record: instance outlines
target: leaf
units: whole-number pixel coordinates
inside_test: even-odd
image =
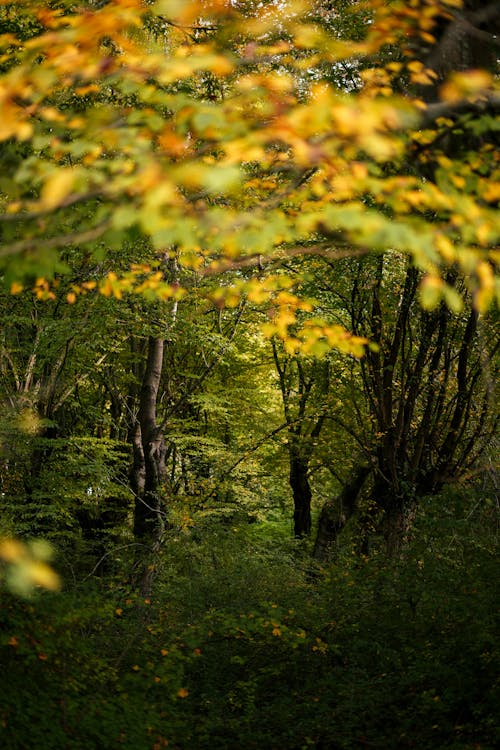
[[[69,168],[63,168],[53,173],[45,182],[41,192],[40,201],[42,208],[50,210],[56,208],[70,193],[75,181],[76,175],[73,169]]]
[[[59,577],[50,566],[43,562],[35,560],[26,564],[25,574],[32,585],[37,585],[51,591],[57,591],[60,587],[60,581]]]
[[[420,300],[423,307],[430,310],[434,309],[440,301],[443,293],[443,283],[441,279],[435,276],[426,275],[423,280],[420,287]]]
[[[58,574],[44,561],[52,556],[52,547],[43,540],[34,540],[27,545],[15,539],[4,539],[0,544],[0,556],[8,565],[6,576],[7,585],[13,592],[21,596],[28,597],[33,593],[33,589],[38,586],[51,591],[56,591],[60,589],[61,584]]]

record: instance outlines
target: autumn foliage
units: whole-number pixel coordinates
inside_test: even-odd
[[[498,82],[490,70],[476,68],[443,73],[432,68],[430,51],[439,46],[443,25],[452,26],[462,3],[454,0],[353,4],[340,16],[331,3],[143,2],[139,0],[113,0],[105,3],[59,4],[2,3],[0,21],[3,176],[0,188],[2,239],[0,263],[13,293],[30,284],[39,298],[57,296],[58,276],[70,268],[75,250],[85,249],[87,264],[67,295],[68,302],[95,289],[116,297],[136,292],[163,299],[181,297],[185,290],[163,275],[162,262],[170,255],[193,277],[221,279],[209,292],[218,305],[234,305],[244,296],[258,302],[272,300],[274,310],[266,330],[287,340],[289,349],[312,351],[319,340],[357,351],[362,342],[315,323],[290,329],[301,309],[312,310],[315,303],[297,298],[290,278],[279,270],[288,259],[316,254],[332,258],[395,250],[408,255],[423,273],[421,300],[432,308],[443,298],[456,311],[462,300],[445,281],[446,270],[455,265],[466,278],[478,308],[485,311],[498,295],[497,252],[498,154],[484,135],[492,128],[498,102]],[[157,256],[153,263],[128,266],[98,262],[120,244],[141,236],[149,238]],[[458,128],[475,146],[459,152],[448,147]],[[243,272],[229,284],[222,279],[234,270]]]
[[[44,749],[316,750],[478,750],[499,747],[498,544],[498,412],[497,405],[500,199],[498,42],[500,25],[499,3],[474,0],[28,0],[0,1],[0,748],[7,750]]]

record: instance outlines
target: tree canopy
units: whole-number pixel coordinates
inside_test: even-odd
[[[433,308],[442,297],[456,311],[462,302],[446,278],[447,269],[456,266],[466,278],[477,308],[484,312],[498,295],[497,254],[498,155],[489,136],[497,130],[498,83],[492,70],[473,59],[453,65],[453,36],[478,41],[465,28],[477,22],[479,36],[484,12],[470,3],[461,11],[461,2],[344,2],[340,11],[331,3],[138,2],[123,0],[103,3],[1,3],[2,107],[1,262],[5,279],[14,293],[27,285],[40,297],[52,297],[78,257],[81,268],[65,296],[68,302],[95,289],[118,298],[130,291],[165,300],[180,297],[190,287],[164,275],[162,261],[171,256],[190,277],[215,280],[206,293],[219,304],[234,306],[243,295],[256,302],[272,299],[274,312],[266,329],[286,339],[289,350],[301,345],[311,352],[321,340],[359,353],[359,342],[315,316],[291,330],[300,309],[311,310],[314,304],[295,295],[291,278],[280,271],[289,259],[312,255],[333,258],[394,250],[406,254],[424,274],[420,292],[423,304]],[[121,259],[123,243],[137,244],[142,236],[150,241],[150,252]]]

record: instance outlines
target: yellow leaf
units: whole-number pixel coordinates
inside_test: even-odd
[[[436,307],[440,300],[442,295],[442,290],[443,284],[442,280],[434,276],[426,276],[423,280],[420,289],[420,297],[422,306],[426,309],[432,309]]]
[[[40,561],[30,561],[27,565],[27,573],[32,584],[41,586],[48,590],[55,591],[60,588],[60,581],[58,575],[54,572],[52,568],[45,563]]]
[[[434,242],[435,246],[445,260],[450,263],[454,261],[456,256],[455,249],[454,245],[449,238],[445,235],[441,233],[437,233],[434,237]]]
[[[489,202],[493,202],[500,201],[500,182],[490,182],[485,184],[485,189],[482,195],[483,199]]]
[[[480,312],[485,312],[493,301],[495,282],[493,270],[490,264],[482,260],[478,265],[476,271],[480,284],[480,289],[476,292],[475,299],[475,305]]]
[[[5,539],[0,544],[0,558],[8,562],[13,562],[18,560],[24,556],[25,552],[25,548],[23,544],[17,540],[13,539]]]
[[[183,687],[178,690],[177,695],[178,697],[183,698],[187,697],[189,695],[189,691],[185,688]]]
[[[492,86],[493,80],[492,75],[487,71],[477,69],[454,73],[449,78],[443,85],[440,91],[441,97],[444,101],[449,102],[458,101],[464,98],[472,99],[484,92]]]
[[[52,209],[58,206],[70,193],[75,181],[75,172],[69,168],[64,168],[53,173],[46,181],[42,189],[41,196],[41,203],[43,208]]]

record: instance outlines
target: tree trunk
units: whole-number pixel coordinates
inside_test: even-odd
[[[379,526],[385,545],[386,552],[389,557],[393,557],[397,555],[404,545],[410,526],[411,509],[416,501],[396,493],[393,486],[382,482],[375,484],[372,492],[373,498],[379,507],[383,512]]]
[[[312,494],[308,476],[308,461],[304,458],[290,451],[290,470],[289,479],[293,497],[294,505],[294,534],[296,538],[302,538],[309,535],[311,528],[311,506]]]
[[[163,478],[165,465],[165,445],[162,431],[156,421],[157,399],[163,364],[164,340],[150,337],[148,343],[148,356],[142,383],[137,421],[131,435],[133,451],[133,463],[131,482],[135,495],[134,522],[134,537],[143,545],[142,550],[146,550],[146,555],[141,555],[137,584],[142,596],[150,596],[154,567],[150,556],[158,549],[164,527],[164,512],[161,506],[160,486]]]
[[[309,466],[316,442],[319,437],[325,418],[324,408],[317,409],[316,413],[308,414],[308,405],[313,405],[318,396],[323,400],[329,390],[329,367],[328,362],[315,361],[307,365],[298,357],[280,353],[276,341],[272,341],[273,356],[279,380],[285,418],[288,428],[289,482],[292,492],[294,507],[294,534],[297,539],[309,536],[311,529],[311,508],[312,492],[309,480]]]
[[[320,515],[315,543],[313,551],[313,558],[320,562],[327,561],[336,542],[338,535],[355,512],[357,505],[357,499],[365,481],[372,470],[372,466],[361,464],[356,470],[349,483],[345,485],[338,497],[333,501],[329,501],[323,505]]]

